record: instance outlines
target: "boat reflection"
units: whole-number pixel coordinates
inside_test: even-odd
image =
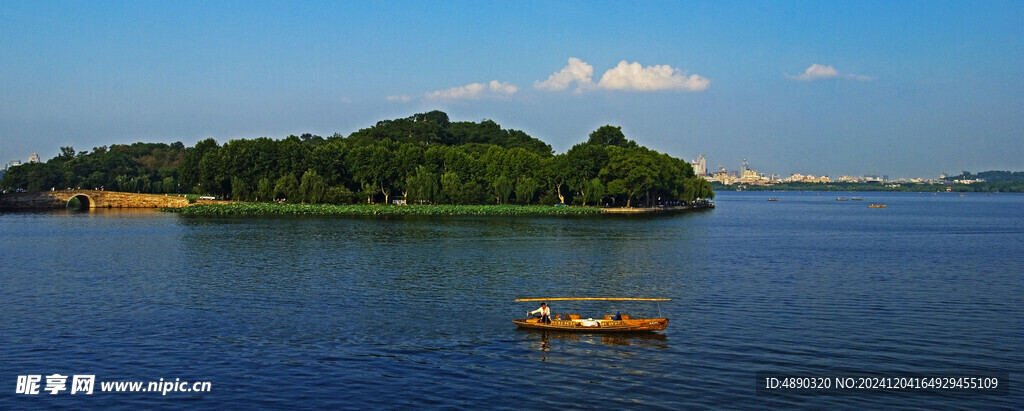
[[[569,343],[601,344],[612,346],[640,346],[663,349],[668,347],[666,335],[654,332],[628,333],[586,333],[532,330],[528,329],[520,329],[516,331],[528,335],[531,340],[536,339],[537,343],[533,345],[535,349],[542,351],[550,351],[552,340],[563,341]]]

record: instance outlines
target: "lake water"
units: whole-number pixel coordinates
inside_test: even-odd
[[[197,218],[147,211],[0,213],[0,408],[75,407],[147,407],[375,408],[436,407],[510,408],[853,407],[1020,407],[1024,402],[1019,386],[1024,363],[1024,195],[841,193],[865,201],[836,201],[836,193],[719,193],[716,210],[652,217],[544,218]],[[792,374],[1009,373],[1009,394],[860,391],[849,395],[758,393],[756,372]],[[513,302],[514,298],[560,296],[663,297],[671,303],[550,302],[554,313],[663,315],[672,319],[664,332],[633,336],[556,334],[517,330],[511,321],[537,305]],[[210,392],[126,393],[100,392],[101,381],[159,381],[211,382]],[[46,375],[95,374],[93,395],[46,392]],[[44,375],[39,395],[15,394],[18,375]]]

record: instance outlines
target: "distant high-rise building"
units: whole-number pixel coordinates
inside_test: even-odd
[[[695,175],[699,176],[703,176],[707,175],[706,159],[704,154],[699,154],[697,160],[691,163],[694,170]]]

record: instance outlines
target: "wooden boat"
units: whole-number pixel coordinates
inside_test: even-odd
[[[886,205],[884,204],[871,204],[870,203],[869,208],[886,208]]]
[[[606,314],[603,319],[583,318],[577,314],[563,314],[559,315],[552,315],[550,323],[541,322],[539,318],[521,319],[512,320],[520,328],[569,332],[602,333],[645,332],[664,330],[667,326],[669,318],[655,318],[633,319],[626,315],[620,315],[618,319]],[[672,301],[668,299],[617,298],[579,297],[575,298],[536,298],[516,299],[517,302],[530,301],[540,302],[555,301]]]

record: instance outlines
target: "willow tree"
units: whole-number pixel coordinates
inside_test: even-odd
[[[264,177],[259,180],[257,185],[256,196],[256,201],[269,201],[273,200],[274,194],[274,188],[271,183],[269,178]]]
[[[438,178],[436,174],[430,172],[427,167],[421,165],[416,168],[416,172],[408,176],[406,182],[407,194],[409,198],[420,201],[433,201],[439,192],[438,182]]]
[[[506,204],[514,189],[514,182],[505,175],[501,175],[494,180],[491,184],[491,191],[496,200],[497,204]]]
[[[281,195],[290,202],[295,202],[294,197],[298,196],[299,186],[299,182],[297,177],[293,173],[289,173],[282,176],[276,181],[274,189],[274,196]]]
[[[594,178],[582,184],[580,190],[581,196],[583,200],[581,205],[586,206],[588,202],[598,203],[605,194],[605,187],[599,178]]]
[[[517,201],[523,204],[530,204],[532,201],[538,187],[539,187],[539,183],[534,178],[528,177],[521,177],[516,180],[515,187],[515,193]]]
[[[698,199],[714,199],[715,194],[710,183],[702,177],[693,177],[686,180],[684,194],[682,197],[683,201],[691,202]]]
[[[326,181],[313,169],[308,169],[303,175],[299,187],[299,192],[302,201],[310,203],[318,203],[323,202],[327,189]]]
[[[244,201],[250,199],[250,189],[248,185],[242,178],[235,176],[231,177],[231,189],[232,199],[238,201]]]

